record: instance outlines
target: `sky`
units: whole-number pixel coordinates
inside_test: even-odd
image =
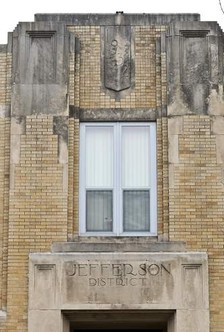
[[[125,13],[200,13],[202,21],[217,21],[224,31],[224,15],[220,8],[219,1],[224,9],[224,0],[145,0],[81,0],[77,1],[73,0],[58,0],[54,1],[40,0],[35,1],[29,0],[5,0],[1,6],[0,17],[0,44],[7,44],[7,33],[13,31],[18,22],[30,22],[34,21],[34,14],[37,13],[114,13],[117,11],[122,11]]]

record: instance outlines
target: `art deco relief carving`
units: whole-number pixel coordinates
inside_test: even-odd
[[[118,92],[127,89],[131,87],[132,64],[131,63],[131,28],[127,26],[114,26],[112,27],[106,27],[104,33],[104,64],[103,68],[104,72],[104,84],[105,88]]]

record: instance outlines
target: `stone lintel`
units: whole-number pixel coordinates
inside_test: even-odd
[[[142,109],[130,108],[109,108],[85,109],[77,108],[71,105],[70,104],[69,111],[69,116],[80,119],[80,121],[154,121],[161,116],[156,109],[148,109],[140,108]]]

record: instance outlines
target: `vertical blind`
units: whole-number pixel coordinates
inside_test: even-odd
[[[98,190],[86,190],[86,222],[87,220],[86,229],[88,231],[112,231],[113,212],[112,195],[112,191]]]
[[[123,232],[144,232],[150,230],[150,203],[149,190],[124,190],[123,193]]]
[[[129,188],[135,187],[138,188],[149,186],[150,167],[149,166],[149,146],[150,142],[149,131],[149,127],[124,126],[122,129],[122,187]]]
[[[87,127],[86,130],[86,187],[105,188],[112,188],[113,184],[113,127]]]
[[[123,207],[123,231],[127,232],[150,231],[150,201],[149,197],[150,167],[149,157],[150,141],[150,128],[142,126],[125,126],[122,129],[122,158],[122,175]]]
[[[98,126],[94,127],[87,127],[86,130],[86,200],[86,230],[89,231],[103,232],[112,231],[113,223],[113,190],[112,192],[113,184],[113,127],[107,127]],[[112,189],[110,190],[104,190],[106,189]]]

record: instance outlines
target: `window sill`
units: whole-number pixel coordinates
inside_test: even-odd
[[[157,237],[123,237],[125,238],[117,237],[77,237],[74,242],[53,243],[52,248],[52,252],[106,252],[169,252],[181,252],[186,251],[185,244],[186,243],[178,241],[174,242],[158,242]]]

